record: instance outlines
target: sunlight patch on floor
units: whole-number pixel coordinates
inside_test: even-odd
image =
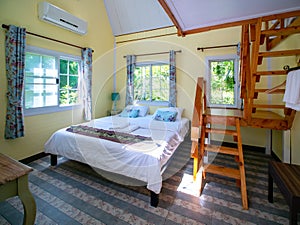
[[[178,192],[182,192],[193,196],[199,197],[200,191],[200,187],[198,183],[193,181],[193,175],[188,174],[184,173],[180,184],[177,189]]]

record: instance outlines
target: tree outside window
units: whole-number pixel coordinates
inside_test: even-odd
[[[79,70],[79,66],[78,62],[68,60],[64,59],[60,59],[60,90],[59,101],[60,105],[67,105],[74,104],[78,102],[78,82]]]
[[[210,61],[211,75],[211,93],[210,102],[213,104],[227,104],[231,105],[234,104],[234,65],[233,60],[226,60],[224,61]]]

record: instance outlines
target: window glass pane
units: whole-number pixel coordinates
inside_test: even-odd
[[[73,104],[77,103],[78,99],[78,91],[76,90],[70,90],[69,93],[69,104]]]
[[[57,105],[58,101],[57,100],[57,89],[56,85],[47,85],[47,86],[39,84],[27,84],[25,90],[25,107],[26,109],[33,108],[49,106]]]
[[[45,69],[44,72],[45,72],[45,76],[50,77],[58,77],[58,74],[56,69]]]
[[[69,76],[69,86],[70,86],[74,89],[76,89],[78,86],[78,76]]]
[[[60,74],[67,74],[68,72],[68,60],[66,60],[60,59]]]
[[[60,88],[66,87],[68,84],[68,76],[64,75],[60,75]]]
[[[137,100],[150,100],[150,66],[144,66],[140,67],[136,67],[136,69],[134,75],[134,99]]]
[[[134,92],[135,100],[158,101],[168,101],[169,97],[169,65],[161,64],[151,64],[149,65],[145,65],[136,67],[134,78]]]
[[[68,88],[65,88],[60,90],[60,97],[59,102],[60,100],[60,105],[68,105],[73,104],[78,102],[78,94],[77,90],[72,90]]]
[[[210,103],[212,104],[216,104],[233,105],[235,104],[234,83],[235,85],[234,78],[234,60],[224,60],[220,61],[210,61],[210,72],[211,76],[210,81]]]
[[[25,69],[26,73],[33,75],[34,68],[40,68],[40,55],[35,54],[31,53],[26,53],[25,62],[25,66],[26,64]]]
[[[60,74],[60,95],[59,99],[60,105],[67,105],[74,104],[78,102],[78,81],[79,63],[75,61],[70,61],[66,59],[62,59],[60,60],[60,64],[64,67],[63,71],[62,69],[59,71],[65,72]]]
[[[152,67],[153,68],[152,81],[152,100],[155,101],[168,101],[169,97],[169,66],[167,65],[157,65]]]
[[[69,64],[69,74],[76,75],[78,75],[78,62],[70,61]]]
[[[50,69],[51,70],[55,69],[55,57],[51,56],[46,56],[45,54],[42,58],[42,68],[46,69]],[[48,75],[47,72],[46,75]]]
[[[34,91],[33,84],[29,85],[26,85],[25,88],[25,106],[26,110],[28,108],[33,108],[32,105],[33,107],[34,99]]]
[[[48,106],[53,106],[58,105],[58,99],[57,95],[58,93],[57,89],[57,85],[47,85],[45,88],[43,95],[45,100],[45,104],[43,105]]]
[[[56,77],[58,76],[57,71],[55,67],[55,57],[51,56],[41,55],[27,52],[25,58],[25,109],[57,105],[58,102],[57,97],[57,90]]]
[[[60,103],[67,105],[78,103],[78,96],[80,64],[80,58],[66,55],[67,54],[52,51],[35,47],[29,46],[25,56],[25,102],[25,109],[43,108],[45,109],[29,110],[26,112],[30,114],[33,112],[47,112],[48,110],[47,106],[55,106],[55,107],[51,107],[51,112],[56,106],[58,111],[58,107]],[[71,61],[69,57],[73,57]],[[60,57],[64,57],[61,60]]]

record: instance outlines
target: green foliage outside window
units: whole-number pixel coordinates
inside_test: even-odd
[[[78,98],[78,94],[77,91],[71,90],[73,89],[69,86],[67,85],[63,87],[60,91],[60,97],[59,99],[60,105],[66,105],[73,104],[77,103]]]
[[[210,61],[211,83],[210,103],[213,104],[219,104],[234,105],[235,101],[234,94],[234,87],[235,83],[234,78],[234,60],[224,60],[222,61]]]
[[[78,102],[78,71],[79,67],[78,62],[77,62],[61,59],[60,62],[60,90],[59,101],[60,105],[67,105],[74,104]]]

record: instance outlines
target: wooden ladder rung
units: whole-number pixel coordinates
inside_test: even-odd
[[[206,132],[209,133],[223,134],[237,136],[237,132],[236,130],[222,129],[210,128],[206,128]]]
[[[204,122],[211,124],[215,124],[231,126],[235,126],[236,124],[235,117],[223,116],[210,115],[206,115],[205,119],[206,121]]]
[[[285,107],[285,105],[278,105],[264,104],[254,104],[253,103],[252,108],[267,108],[280,109],[284,109]]]
[[[205,150],[209,152],[213,152],[225,154],[238,156],[239,154],[238,149],[224,146],[212,145],[208,144],[206,145],[205,146]]]
[[[206,167],[205,171],[209,173],[217,174],[219,175],[228,177],[236,179],[241,179],[240,172],[238,169],[235,169],[227,167],[221,166],[210,164]]]
[[[284,94],[285,93],[285,89],[277,89],[269,93],[265,93],[268,94]],[[255,89],[255,92],[258,92],[263,93],[268,91],[271,89]]]

